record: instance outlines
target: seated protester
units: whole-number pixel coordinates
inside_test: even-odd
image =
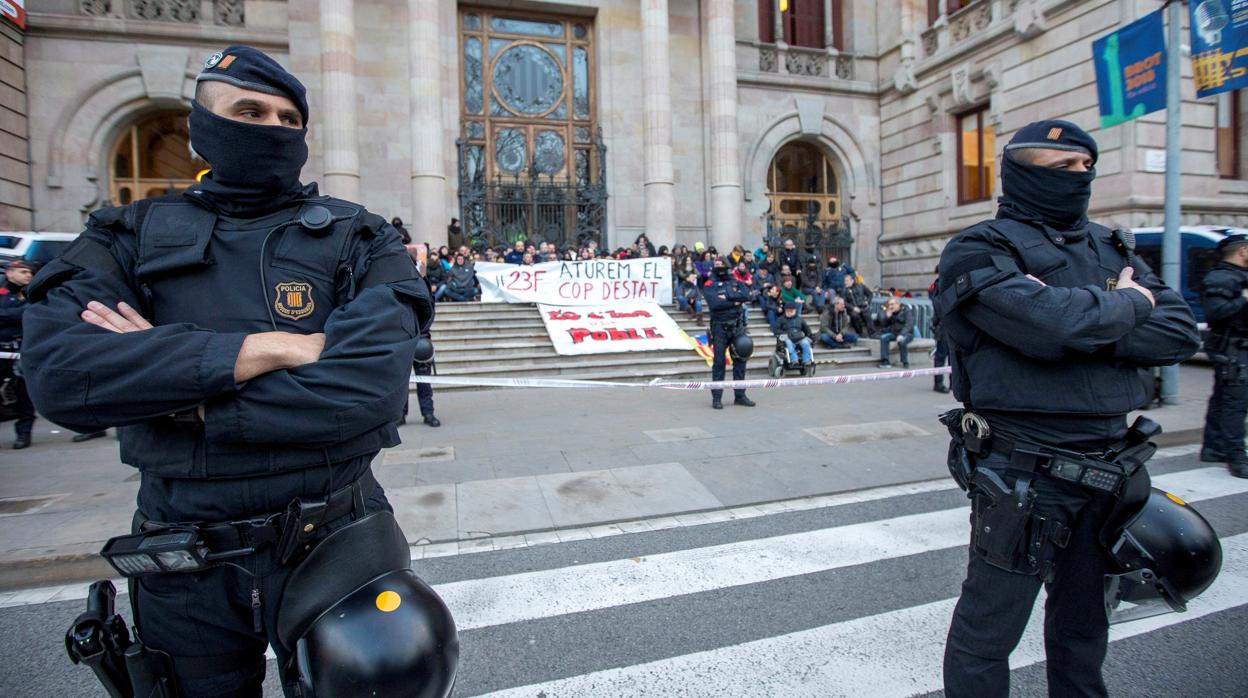
[[[425,279],[435,300],[441,300],[446,293],[446,284],[448,273],[443,265],[437,252],[430,252],[426,265],[425,274]]]
[[[869,336],[872,325],[870,316],[871,292],[862,285],[857,283],[854,275],[847,273],[844,277],[840,295],[845,301],[846,308],[854,329],[860,337]]]
[[[835,255],[830,255],[828,259],[828,264],[823,273],[822,278],[822,286],[832,294],[838,294],[844,286],[843,279],[847,274],[853,276],[855,272],[851,265],[843,264]]]
[[[761,309],[766,310],[763,301],[768,288],[777,285],[777,280],[764,268],[760,267],[753,275],[754,285],[759,294],[758,303]]]
[[[834,296],[831,303],[826,306],[820,316],[820,327],[819,340],[826,346],[833,349],[851,347],[855,345],[859,338],[857,334],[851,331],[851,324],[844,299],[838,296]]]
[[[794,303],[799,310],[805,303],[805,297],[801,290],[796,287],[796,279],[791,275],[781,275],[781,296],[782,300],[785,304]]]
[[[807,300],[805,308],[813,308],[815,312],[821,312],[827,303],[829,294],[823,286],[816,266],[814,262],[809,262],[799,278],[802,285],[801,289]]]
[[[465,257],[457,253],[453,264],[446,280],[446,296],[455,301],[464,302],[474,300],[477,294],[477,283],[474,269],[465,263]]]
[[[705,250],[700,253],[700,258],[695,263],[695,269],[697,272],[701,283],[704,285],[709,282],[709,278],[713,264],[713,258],[712,254],[709,250]],[[700,243],[695,243],[695,248],[702,244]]]
[[[784,340],[790,363],[797,363],[799,360],[804,367],[808,367],[813,361],[811,339],[814,334],[807,322],[798,315],[798,306],[793,303],[785,303],[783,312],[783,316],[778,319],[775,331],[776,335]]]
[[[908,344],[913,339],[915,323],[913,313],[910,308],[903,306],[897,298],[889,298],[884,305],[880,341],[880,368],[887,368],[891,367],[889,356],[890,345],[893,340],[897,341],[902,368],[909,368],[908,353]]]
[[[748,268],[743,257],[735,266],[732,273],[734,278],[741,284],[748,288],[754,297],[759,297],[759,289],[755,286],[753,275]],[[742,315],[743,321],[748,322],[748,311],[749,303],[742,305]]]
[[[680,309],[694,315],[696,321],[700,323],[702,319],[703,307],[703,296],[696,272],[689,272],[679,283],[676,290],[676,301]]]
[[[525,252],[525,245],[523,241],[517,240],[514,244],[512,250],[508,251],[504,256],[504,263],[521,265]]]
[[[756,263],[761,264],[772,251],[769,244],[764,241],[760,246],[753,251],[753,253]]]
[[[774,251],[767,251],[757,264],[761,268],[767,268],[770,274],[775,277],[779,277],[781,271],[779,262]]]
[[[744,260],[745,251],[743,246],[737,243],[729,253],[728,266],[735,268],[738,264]]]
[[[776,334],[777,322],[782,316],[784,302],[781,295],[781,287],[774,285],[767,287],[766,291],[760,296],[760,305],[766,316],[768,325],[772,332]]]
[[[758,260],[753,253],[747,250],[744,255],[744,262],[751,273],[756,273],[758,269]]]
[[[657,251],[654,245],[649,241],[647,236],[643,233],[638,235],[632,247],[635,252],[634,257],[639,256],[640,250],[643,248],[647,250],[649,257],[657,256]]]

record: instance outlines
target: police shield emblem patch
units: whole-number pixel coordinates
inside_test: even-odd
[[[279,315],[294,320],[298,320],[311,315],[315,308],[311,284],[306,282],[282,282],[275,286],[276,295],[274,303],[274,308]]]

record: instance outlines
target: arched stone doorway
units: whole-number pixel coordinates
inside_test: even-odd
[[[113,205],[125,205],[139,199],[159,196],[182,190],[194,183],[203,166],[194,161],[190,153],[186,110],[166,110],[141,117],[124,130],[113,146],[109,163],[109,197]]]
[[[848,262],[851,256],[852,238],[849,232],[849,221],[842,211],[839,176],[832,160],[814,143],[798,140],[783,145],[772,159],[767,175],[767,196],[771,205],[767,214],[767,239],[772,246],[791,236],[799,247],[823,263],[832,255]]]

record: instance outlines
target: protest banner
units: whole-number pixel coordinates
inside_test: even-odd
[[[543,304],[538,306],[555,350],[559,355],[570,355],[665,350],[689,350],[690,346],[687,337],[677,324],[658,304],[651,302],[615,303],[592,306],[558,306]]]
[[[551,262],[533,265],[520,265],[477,262],[474,267],[481,287],[481,301],[487,303],[540,303],[560,306],[609,304],[619,302],[655,302],[661,304],[672,304],[672,277],[670,260],[662,257],[625,260],[604,259],[600,260]]]
[[[1163,12],[1158,10],[1092,43],[1092,47],[1097,79],[1097,87],[1102,129],[1166,108],[1165,81],[1166,50],[1165,46]]]
[[[1248,87],[1248,0],[1191,0],[1190,7],[1191,52],[1193,67],[1193,76],[1199,98]]]

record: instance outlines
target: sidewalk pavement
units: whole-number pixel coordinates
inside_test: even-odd
[[[696,518],[700,512],[947,477],[945,462],[947,435],[935,417],[956,404],[951,395],[933,393],[930,377],[857,384],[752,390],[755,409],[733,405],[729,392],[722,411],[711,410],[706,392],[651,389],[511,389],[434,393],[441,429],[422,425],[413,395],[412,423],[400,428],[403,444],[380,454],[373,466],[411,543],[471,547],[473,539],[508,537],[519,542],[587,537],[599,526],[655,517]],[[71,433],[39,420],[31,449],[14,452],[4,437],[0,450],[0,590],[116,576],[96,553],[108,538],[128,531],[138,485],[138,472],[120,463],[114,437],[73,445]],[[1146,413],[1164,426],[1162,446],[1198,442],[1213,374],[1207,365],[1188,364],[1180,370],[1180,403]]]

